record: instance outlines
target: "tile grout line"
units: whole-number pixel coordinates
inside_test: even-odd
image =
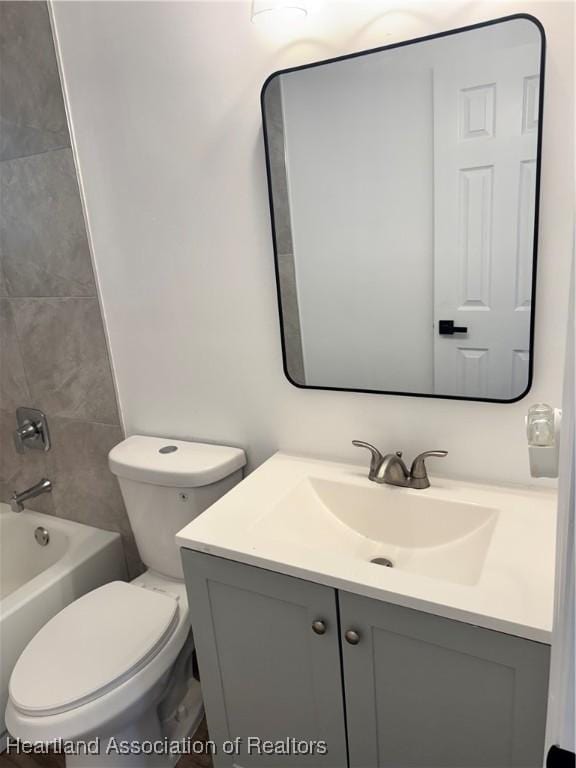
[[[10,301],[25,300],[82,300],[86,299],[91,300],[97,300],[97,296],[93,295],[74,296],[70,295],[62,296],[45,295],[39,296],[29,296],[25,295],[19,296],[11,296],[7,295],[5,296],[0,296],[0,300],[5,299]]]
[[[34,399],[32,395],[32,390],[30,386],[30,378],[24,358],[23,349],[21,338],[17,325],[15,314],[10,307],[12,324],[13,326],[16,343],[18,347],[18,351],[22,362],[22,367],[27,390],[27,394],[31,401]]]
[[[56,147],[53,147],[49,149],[24,155],[20,155],[10,158],[4,158],[0,159],[0,164],[5,163],[11,163],[20,160],[24,160],[32,157],[36,157],[51,153],[52,152],[59,152],[65,150],[71,150],[71,144],[69,144]]]

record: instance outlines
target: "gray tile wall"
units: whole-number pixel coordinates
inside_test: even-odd
[[[271,184],[274,213],[278,268],[282,308],[283,329],[287,368],[291,378],[298,384],[305,384],[305,375],[294,257],[288,184],[285,162],[285,145],[282,97],[280,78],[276,77],[269,84],[266,90],[266,112],[267,138],[270,156]]]
[[[46,3],[33,0],[26,2],[0,0],[0,500],[7,500],[14,489],[22,490],[46,475],[54,482],[53,495],[40,497],[29,505],[37,510],[122,533],[130,574],[134,575],[142,569],[116,480],[107,469],[108,450],[123,438],[89,251]],[[38,407],[47,413],[53,445],[49,453],[28,451],[22,456],[14,450],[12,436],[17,405]]]

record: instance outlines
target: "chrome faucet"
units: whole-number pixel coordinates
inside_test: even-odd
[[[371,457],[368,479],[379,484],[388,484],[416,489],[424,489],[430,487],[425,461],[426,457],[446,457],[448,452],[439,450],[427,451],[419,454],[413,461],[409,471],[402,458],[402,451],[384,455],[374,446],[364,441],[353,440],[352,444],[357,447],[361,447],[370,451]]]
[[[34,498],[44,493],[52,492],[53,484],[49,479],[44,478],[28,489],[20,493],[14,492],[10,500],[10,505],[13,512],[22,512],[24,508],[24,502],[32,498]]]

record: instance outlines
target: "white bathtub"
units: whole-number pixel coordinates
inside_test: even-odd
[[[0,503],[0,752],[4,749],[6,737],[4,717],[8,694],[8,683],[14,665],[23,649],[40,628],[53,616],[76,598],[103,584],[116,579],[126,580],[125,560],[119,535],[55,517],[26,510],[21,513],[13,513],[8,505]],[[36,541],[34,533],[37,527],[45,528],[51,537],[47,546],[42,546]]]

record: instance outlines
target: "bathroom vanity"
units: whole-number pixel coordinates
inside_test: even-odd
[[[367,479],[366,468],[277,454],[178,534],[192,610],[192,619],[210,735],[217,745],[240,738],[240,754],[215,756],[215,766],[314,766],[362,768],[418,766],[469,767],[541,766],[543,755],[553,597],[555,496],[551,491],[476,484],[433,477],[432,487],[421,491],[374,484]],[[262,745],[248,737],[277,742],[274,754],[262,754]]]

